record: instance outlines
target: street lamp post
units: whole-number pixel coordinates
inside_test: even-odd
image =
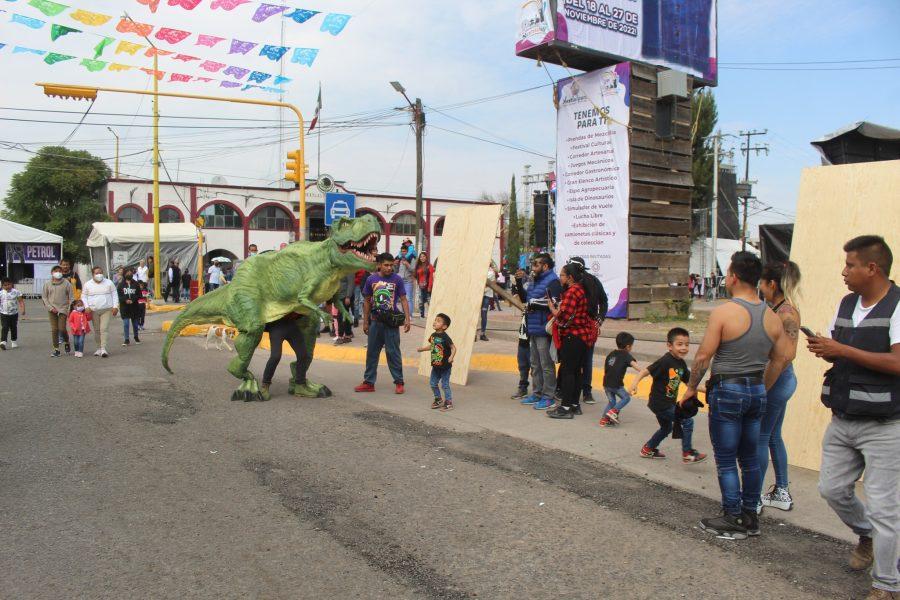
[[[159,92],[155,72],[154,74],[154,91],[74,85],[40,82],[34,84],[43,88],[45,95],[67,98],[96,100],[98,92],[133,94],[154,96],[154,151],[153,164],[154,184],[153,201],[154,233],[155,294],[158,299],[161,295],[161,289],[159,273],[159,166],[158,139],[158,97],[170,97],[288,108],[294,112],[298,119],[299,149],[295,152],[298,159],[298,173],[305,173],[306,169],[305,165],[304,122],[302,114],[297,107],[289,103],[241,98],[235,98],[168,92]],[[299,187],[299,225],[298,240],[302,238],[306,227],[306,195],[305,186],[301,180]]]
[[[107,128],[111,134],[115,137],[116,142],[115,149],[115,170],[114,168],[115,177],[118,179],[120,175],[119,166],[119,154],[120,142],[119,137],[116,133],[112,128],[108,126]]]
[[[423,155],[422,140],[425,121],[421,98],[416,98],[414,104],[406,94],[405,88],[397,81],[391,81],[391,86],[405,98],[412,110],[416,137],[416,147],[417,167],[416,171],[417,181],[416,188],[415,233],[416,247],[419,252],[425,250],[423,233],[421,225],[424,219],[423,212]]]

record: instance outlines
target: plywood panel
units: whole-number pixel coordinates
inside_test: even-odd
[[[477,325],[480,318],[480,308],[502,209],[501,205],[454,207],[447,210],[441,243],[441,253],[436,272],[423,341],[432,333],[431,324],[438,313],[446,313],[451,319],[452,323],[448,332],[457,348],[451,378],[453,384],[466,385]],[[430,376],[431,368],[428,353],[421,353],[419,373],[425,376]]]
[[[900,184],[900,160],[809,168],[802,173],[792,246],[791,259],[799,265],[801,272],[801,317],[804,324],[815,331],[825,333],[839,301],[848,291],[843,284],[841,276],[845,255],[841,247],[848,240],[858,235],[874,234],[883,236],[896,256],[900,250],[900,211],[897,206]],[[790,464],[818,470],[821,458],[821,440],[831,417],[830,411],[821,404],[820,397],[822,379],[827,364],[809,353],[802,339],[794,365],[799,387],[788,404],[783,430]]]
[[[660,233],[685,236],[690,235],[691,224],[687,219],[681,220],[677,220],[657,218],[634,217],[633,215],[630,219],[630,231],[633,233]]]

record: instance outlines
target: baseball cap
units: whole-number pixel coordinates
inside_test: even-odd
[[[574,264],[572,263],[578,264],[586,271],[590,270],[586,265],[585,260],[581,257],[576,256],[568,258],[567,264]]]

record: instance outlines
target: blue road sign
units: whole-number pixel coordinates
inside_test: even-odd
[[[331,226],[333,222],[342,217],[355,218],[355,206],[356,196],[351,194],[329,192],[325,194],[325,226]]]

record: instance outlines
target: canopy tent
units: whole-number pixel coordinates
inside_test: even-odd
[[[55,234],[0,218],[0,243],[42,244],[62,244],[63,237]]]
[[[93,228],[87,240],[87,245],[91,253],[92,265],[103,266],[106,272],[110,273],[121,266],[135,266],[141,260],[153,254],[153,223],[134,223],[98,222],[93,224]],[[161,273],[170,259],[179,259],[181,272],[196,273],[199,253],[197,228],[191,223],[168,223],[159,225],[160,237]]]
[[[0,219],[0,272],[16,281],[18,289],[27,296],[38,295],[43,286],[44,282],[50,278],[50,269],[61,261],[62,253],[63,237],[52,233],[4,219]]]
[[[811,144],[822,156],[822,165],[830,165],[900,159],[900,130],[887,127],[864,121],[858,121],[811,142]]]
[[[741,250],[741,241],[728,239],[718,238],[716,246],[716,262],[713,261],[712,252],[712,238],[700,238],[691,243],[690,272],[706,276],[718,266],[717,274],[722,275],[727,271],[733,254]],[[746,250],[758,256],[759,252],[748,244]]]

